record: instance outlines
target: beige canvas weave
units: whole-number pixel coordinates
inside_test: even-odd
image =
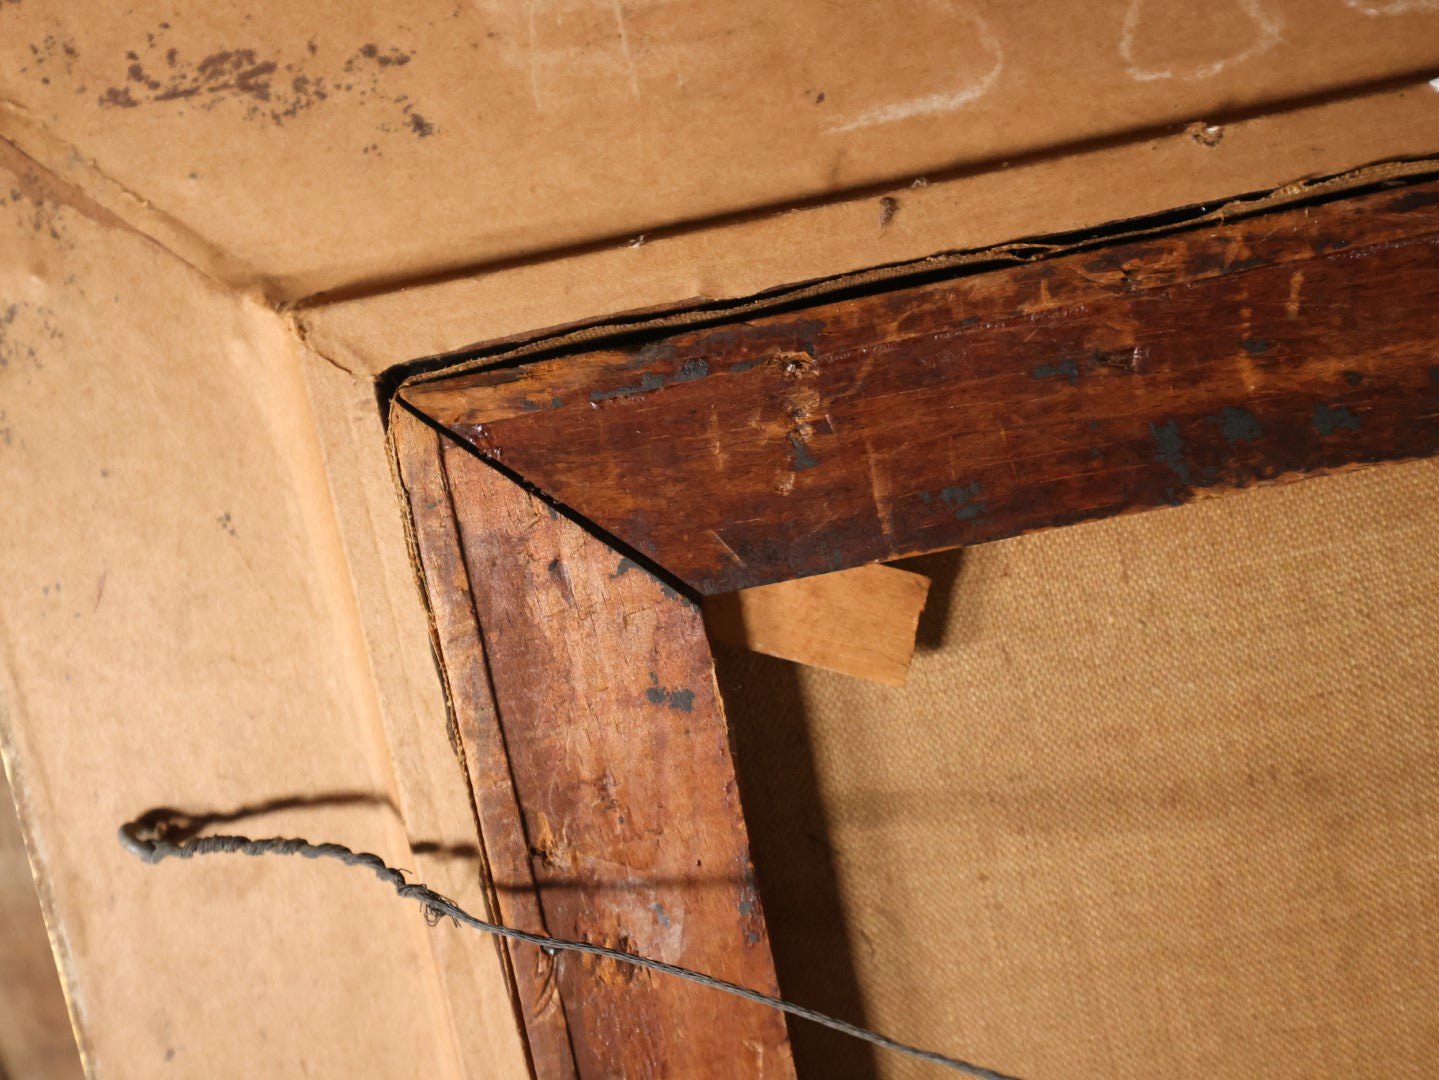
[[[908,688],[897,691],[760,657],[724,653],[720,666],[741,757],[746,805],[784,989],[800,1000],[852,1014],[885,1032],[1035,1080],[1066,1077],[1439,1076],[1439,463],[1421,462],[1362,471],[1003,542],[918,561],[937,581]],[[813,1075],[921,1077],[933,1070],[797,1029],[796,1051]]]

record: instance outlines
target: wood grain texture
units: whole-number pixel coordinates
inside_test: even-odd
[[[862,297],[608,350],[407,387],[406,400],[555,499],[653,559],[701,593],[711,594],[1151,507],[1357,464],[1432,455],[1439,447],[1439,184],[1431,182]]]
[[[769,993],[778,992],[765,926],[754,882],[725,723],[700,612],[696,607],[447,437],[439,449],[449,500],[417,503],[419,516],[454,514],[465,567],[425,575],[433,605],[454,607],[456,623],[478,619],[501,727],[506,763],[523,823],[512,835],[526,842],[545,926],[552,935],[596,942],[691,967]],[[788,1077],[794,1073],[782,1014],[702,988],[606,961],[564,954],[555,960],[552,990],[563,1004],[579,1076]],[[462,725],[466,755],[498,763]]]
[[[918,624],[929,590],[930,580],[919,574],[878,563],[704,598],[705,625],[713,639],[769,655],[896,687],[904,686],[914,650]]]
[[[476,619],[440,447],[442,436],[403,409],[393,411],[390,434],[400,481],[408,504],[415,558],[426,589],[434,642],[452,720],[450,741],[466,773],[490,879],[487,883],[487,914],[512,927],[535,933],[549,933],[541,911],[503,734],[490,686],[480,628]],[[546,1080],[567,1080],[577,1075],[563,1001],[555,991],[554,959],[538,949],[496,940],[505,957],[512,997],[535,1075]]]

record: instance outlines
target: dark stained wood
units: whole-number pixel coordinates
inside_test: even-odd
[[[1353,465],[1439,453],[1439,185],[1433,182],[908,288],[673,336],[630,349],[603,351],[409,386],[407,402],[706,595],[1150,507]]]
[[[447,437],[437,446],[444,489],[407,482],[419,546],[466,759],[484,761],[488,779],[476,775],[477,811],[484,817],[486,843],[512,854],[517,840],[527,845],[528,869],[491,857],[515,877],[534,882],[544,926],[551,935],[597,942],[694,968],[769,993],[778,992],[765,924],[755,887],[724,717],[701,615],[696,607]],[[714,991],[607,961],[562,954],[554,962],[552,993],[561,1004],[581,1077],[792,1077],[793,1069],[783,1015]],[[487,667],[499,718],[497,736],[482,703],[478,726],[466,721],[464,700],[482,701],[480,656]],[[484,798],[487,784],[512,790],[520,819],[514,823],[506,797]],[[466,639],[465,623],[480,628],[484,646]],[[446,547],[445,521],[457,530],[458,548]],[[463,567],[431,551],[460,550]],[[523,970],[522,946],[515,953],[516,972]]]
[[[504,924],[536,933],[550,933],[541,911],[504,737],[490,687],[485,657],[441,454],[441,434],[403,410],[394,410],[389,432],[399,477],[408,505],[416,564],[426,587],[435,647],[453,722],[450,741],[466,772],[489,875],[489,909]],[[496,941],[506,961],[514,1005],[535,1074],[545,1080],[567,1080],[577,1075],[563,1001],[555,986],[554,960],[542,951],[516,943]]]

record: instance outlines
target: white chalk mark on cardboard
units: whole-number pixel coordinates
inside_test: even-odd
[[[533,103],[537,112],[543,111],[539,83],[537,65],[537,52],[538,46],[536,29],[535,8],[535,0],[527,0],[526,9],[528,36],[528,71]]]
[[[991,60],[989,68],[974,81],[956,90],[935,93],[870,109],[856,117],[826,129],[827,134],[837,134],[917,117],[953,112],[981,98],[993,88],[1003,71],[1004,55],[1002,46],[984,19],[974,11],[955,10],[956,17],[972,26],[975,37]]]
[[[630,47],[624,13],[619,0],[611,0],[611,4],[614,14],[620,46],[628,72],[631,94],[638,101],[641,96],[637,72]]]
[[[1142,28],[1145,6],[1153,0],[1131,0],[1123,23],[1119,52],[1128,76],[1138,82],[1158,81],[1162,79],[1199,80],[1211,78],[1227,68],[1254,58],[1267,51],[1280,41],[1283,23],[1279,17],[1266,11],[1259,0],[1236,0],[1238,8],[1255,24],[1256,36],[1252,43],[1234,54],[1182,70],[1145,66],[1136,57],[1136,40]]]
[[[1345,5],[1352,9],[1370,17],[1379,17],[1422,12],[1439,11],[1439,0],[1344,0]]]

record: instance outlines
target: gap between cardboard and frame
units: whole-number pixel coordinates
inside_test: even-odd
[[[381,414],[407,388],[480,370],[498,370],[565,356],[581,345],[593,348],[640,344],[679,329],[698,329],[761,314],[770,315],[914,285],[1067,255],[1128,241],[1156,239],[1289,207],[1315,206],[1393,185],[1416,183],[1439,176],[1439,154],[1377,163],[1268,190],[1226,195],[1155,214],[1060,233],[1028,236],[973,250],[941,251],[917,260],[878,265],[736,299],[667,307],[653,312],[594,320],[521,340],[512,339],[394,365],[374,380]]]

